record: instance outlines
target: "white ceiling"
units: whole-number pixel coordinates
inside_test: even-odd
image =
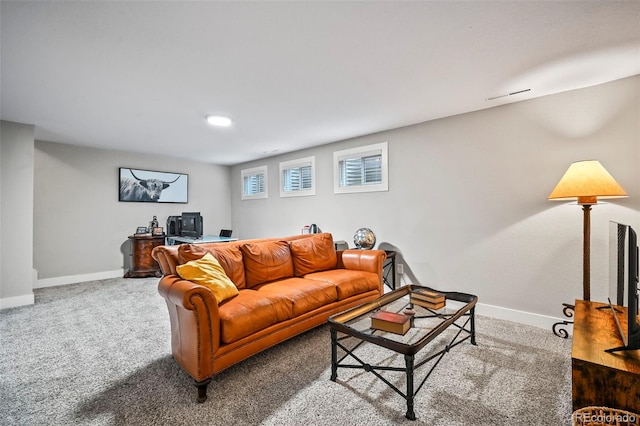
[[[14,2],[1,1],[1,119],[35,125],[37,139],[110,149],[157,153],[225,165],[229,165],[443,117],[588,86],[640,74],[640,1],[439,2],[423,1],[304,1],[268,2],[160,1]],[[232,128],[211,128],[203,118],[209,114],[226,114],[235,120]],[[488,98],[526,89],[531,91],[488,101]]]

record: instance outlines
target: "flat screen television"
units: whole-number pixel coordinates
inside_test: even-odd
[[[639,311],[639,271],[640,253],[636,232],[630,226],[611,221],[609,232],[610,264],[610,274],[609,305],[613,314],[617,327],[623,342],[623,346],[608,349],[607,352],[626,350],[635,350],[640,349],[640,322],[638,317]],[[627,307],[627,331],[621,326],[619,317],[621,311],[615,308],[621,306]]]
[[[203,234],[203,219],[199,212],[182,212],[181,219],[181,236],[186,237],[201,238]]]

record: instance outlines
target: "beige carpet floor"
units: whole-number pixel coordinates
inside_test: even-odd
[[[392,425],[571,425],[570,341],[556,337],[550,331],[480,316],[477,320],[477,347],[466,342],[454,348],[443,358],[416,397],[416,422],[405,419],[406,405],[404,399],[371,374],[360,370],[339,370],[337,382],[330,381],[330,337],[327,325],[320,327],[261,353],[219,374],[210,385],[208,400],[202,404],[195,404],[196,390],[191,380],[171,358],[169,319],[164,301],[157,293],[157,279],[112,279],[36,290],[36,305],[0,311],[0,425]],[[375,363],[404,365],[402,356],[365,344],[357,354]],[[393,373],[387,378],[403,390],[405,381],[403,374]]]

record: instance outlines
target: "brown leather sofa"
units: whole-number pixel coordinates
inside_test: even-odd
[[[198,391],[198,403],[206,400],[207,385],[215,374],[261,351],[326,322],[329,316],[377,298],[383,294],[382,266],[386,256],[383,250],[352,250],[336,251],[331,234],[325,233],[268,239],[242,240],[228,243],[188,244],[177,246],[161,246],[154,248],[152,255],[158,262],[164,275],[160,280],[158,292],[165,298],[170,317],[172,352],[174,358],[195,381]],[[217,259],[227,275],[239,290],[239,294],[218,304],[213,292],[206,286],[182,279],[177,272],[177,266],[200,258],[209,252]]]

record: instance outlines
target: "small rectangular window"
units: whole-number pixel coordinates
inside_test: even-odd
[[[301,159],[288,161],[280,163],[280,196],[282,197],[315,195],[315,156]]]
[[[388,190],[388,165],[387,142],[376,144],[357,148],[334,152],[334,193],[367,192]]]
[[[382,181],[382,177],[381,154],[376,154],[370,156],[344,159],[339,161],[340,175],[340,186],[343,187],[353,186],[372,185],[380,184]]]
[[[267,186],[267,165],[241,171],[242,183],[242,193],[241,200],[265,198],[268,198]]]

